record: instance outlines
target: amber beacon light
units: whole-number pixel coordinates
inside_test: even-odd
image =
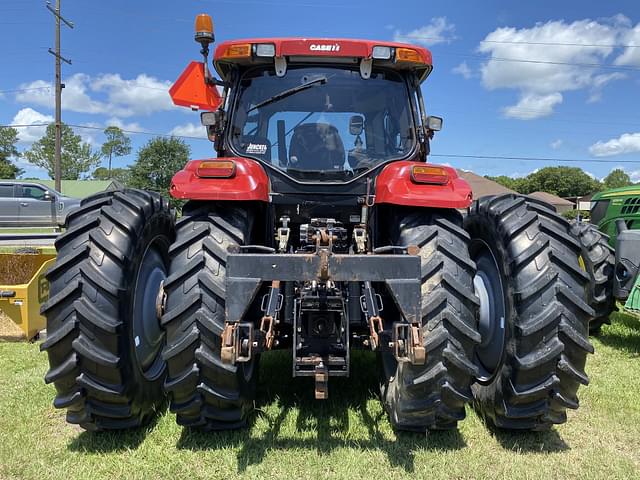
[[[208,44],[214,42],[213,23],[211,16],[207,14],[197,14],[195,21],[195,41],[202,44]]]

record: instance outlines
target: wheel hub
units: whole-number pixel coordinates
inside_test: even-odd
[[[133,325],[133,337],[137,362],[144,376],[148,378],[152,378],[162,371],[163,366],[159,355],[164,337],[164,333],[160,325],[160,319],[158,315],[158,300],[163,292],[162,286],[167,276],[165,262],[158,249],[151,245],[145,252],[141,261],[136,281],[134,292]]]
[[[500,272],[495,258],[488,245],[483,242],[480,248],[476,248],[474,257],[477,267],[477,273],[474,279],[474,289],[480,300],[479,315],[479,330],[481,337],[481,341],[477,348],[476,355],[480,369],[478,382],[487,383],[492,380],[502,364],[506,342],[506,331],[505,318],[506,310],[503,286]]]

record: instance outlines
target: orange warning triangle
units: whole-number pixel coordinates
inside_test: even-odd
[[[191,108],[211,111],[215,110],[220,106],[222,99],[215,85],[210,85],[205,82],[204,69],[204,63],[193,61],[187,67],[169,90],[169,92],[174,104]]]

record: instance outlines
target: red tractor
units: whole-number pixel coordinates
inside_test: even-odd
[[[453,168],[427,163],[431,139],[443,121],[426,113],[420,85],[432,71],[432,54],[424,48],[398,43],[340,39],[249,39],[218,44],[212,61],[220,80],[210,73],[207,59],[213,32],[210,16],[200,15],[196,22],[196,40],[201,43],[204,62],[192,62],[170,91],[175,103],[198,109],[218,157],[191,161],[174,176],[169,194],[186,202],[177,223],[166,201],[156,193],[128,189],[91,196],[69,216],[65,232],[57,239],[58,261],[49,272],[50,298],[42,309],[48,320],[48,337],[43,346],[51,364],[45,380],[56,387],[55,407],[67,408],[67,420],[89,430],[133,428],[150,420],[167,398],[179,424],[209,430],[242,428],[251,414],[261,353],[277,349],[291,350],[291,375],[312,378],[316,399],[327,399],[329,378],[350,376],[350,352],[356,348],[376,351],[381,382],[381,399],[395,428],[402,430],[450,429],[465,417],[465,405],[471,401],[489,424],[502,428],[539,430],[566,421],[566,408],[578,408],[578,385],[587,383],[588,323],[593,312],[587,301],[588,276],[580,265],[580,243],[571,235],[569,224],[548,205],[516,194],[482,198],[472,203],[472,191]]]

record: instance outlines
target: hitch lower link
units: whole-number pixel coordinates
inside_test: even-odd
[[[381,317],[372,315],[369,319],[370,336],[369,341],[372,350],[391,351],[398,362],[406,362],[416,365],[424,365],[426,361],[426,351],[423,342],[423,338],[422,329],[418,323],[396,322],[392,325],[391,337],[391,341],[386,345],[381,344],[381,336],[385,333],[389,333],[384,331]]]
[[[261,320],[259,330],[255,329],[253,323],[247,322],[226,322],[222,335],[221,359],[224,363],[231,364],[249,362],[254,354],[271,349],[275,343],[275,326],[278,322],[277,317],[282,305],[282,298],[279,281],[273,281],[269,293],[264,297],[262,308],[264,314]]]
[[[398,362],[406,362],[416,365],[424,365],[426,361],[426,351],[424,347],[422,329],[419,323],[395,322],[390,333],[391,340],[385,345],[381,344],[381,336],[389,337],[389,332],[384,330],[384,325],[379,313],[382,309],[380,296],[374,293],[371,282],[364,282],[364,294],[361,299],[361,308],[368,317],[369,329],[369,343],[372,350],[391,351]]]

